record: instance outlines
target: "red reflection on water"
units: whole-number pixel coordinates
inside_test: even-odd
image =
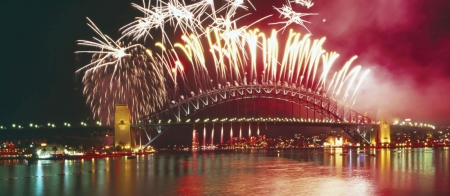
[[[176,192],[179,195],[202,195],[204,188],[204,181],[203,176],[197,175],[190,175],[186,176],[183,176],[179,181]]]

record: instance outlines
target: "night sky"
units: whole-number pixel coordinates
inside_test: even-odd
[[[328,37],[323,47],[328,51],[337,51],[340,55],[339,60],[344,62],[354,55],[359,55],[353,65],[362,65],[364,70],[370,68],[371,72],[361,88],[354,108],[361,112],[368,111],[374,115],[378,109],[387,109],[393,118],[400,119],[410,118],[414,121],[450,126],[450,1],[444,0],[434,1],[412,0],[380,1],[366,0],[315,0],[315,6],[308,10],[294,6],[292,8],[308,12],[316,12],[320,15],[306,17],[312,24],[306,24],[313,34],[313,38]],[[76,40],[89,40],[96,35],[86,24],[86,17],[91,18],[101,30],[115,39],[119,37],[118,29],[142,14],[131,7],[130,2],[141,4],[140,0],[88,0],[40,1],[2,0],[0,4],[1,39],[0,114],[0,125],[9,126],[13,123],[26,125],[31,122],[44,124],[48,122],[61,123],[65,121],[76,123],[86,119],[89,115],[82,92],[81,76],[75,74],[75,70],[90,60],[90,55],[75,55],[74,51],[86,49],[76,45]],[[255,26],[263,29],[274,28],[281,28],[282,25],[268,27],[267,22],[278,20],[278,15],[269,4],[267,0],[252,0],[258,11],[245,19],[251,21],[259,17],[272,13],[272,18]],[[272,1],[273,5],[280,7],[284,0]],[[301,26],[290,25],[298,31],[306,32]],[[264,8],[260,2],[267,4]]]

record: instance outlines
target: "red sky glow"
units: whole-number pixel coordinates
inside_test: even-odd
[[[448,101],[450,97],[450,54],[450,17],[448,13],[450,9],[450,1],[429,1],[411,0],[389,1],[352,0],[330,1],[317,1],[311,12],[319,12],[318,16],[311,17],[311,24],[307,26],[315,36],[327,36],[325,47],[328,51],[333,50],[341,54],[341,60],[347,59],[353,55],[358,55],[358,59],[354,64],[358,64],[371,71],[359,92],[355,109],[359,111],[368,111],[373,114],[379,109],[384,109],[395,119],[402,120],[409,117],[416,122],[433,123],[437,125],[450,125],[450,105]]]

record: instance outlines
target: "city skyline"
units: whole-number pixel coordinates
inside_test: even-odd
[[[330,51],[336,51],[341,54],[340,60],[344,60],[354,55],[358,55],[357,64],[372,70],[361,89],[355,109],[362,113],[366,111],[376,112],[376,109],[387,109],[393,117],[406,118],[438,125],[450,125],[450,109],[445,102],[450,95],[450,71],[448,66],[449,58],[446,54],[449,48],[450,29],[446,12],[449,8],[449,3],[443,2],[423,3],[419,1],[375,2],[338,1],[332,2],[315,1],[315,6],[311,8],[311,12],[318,12],[319,16],[307,17],[312,24],[306,24],[315,38],[327,37],[325,48]],[[1,83],[2,99],[0,124],[21,123],[49,121],[84,120],[89,114],[82,92],[81,77],[75,74],[75,70],[83,66],[78,61],[86,62],[90,59],[90,55],[73,55],[79,48],[74,41],[89,38],[96,35],[86,26],[85,16],[91,18],[106,34],[119,35],[115,31],[139,15],[130,5],[131,1],[125,1],[118,3],[81,1],[69,3],[27,3],[5,2],[2,19],[9,28],[2,33],[8,48],[3,48],[4,70]],[[25,12],[37,16],[33,18],[22,16],[20,11],[31,9]],[[292,25],[287,28],[304,29]],[[5,17],[9,14],[14,17]]]

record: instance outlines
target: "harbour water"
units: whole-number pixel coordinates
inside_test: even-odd
[[[126,157],[80,160],[42,160],[34,162],[23,160],[0,160],[0,195],[141,195],[366,195],[450,195],[450,148],[404,148],[382,149],[320,149],[242,149],[230,151],[200,152],[159,152],[153,155],[139,156],[131,160]]]

